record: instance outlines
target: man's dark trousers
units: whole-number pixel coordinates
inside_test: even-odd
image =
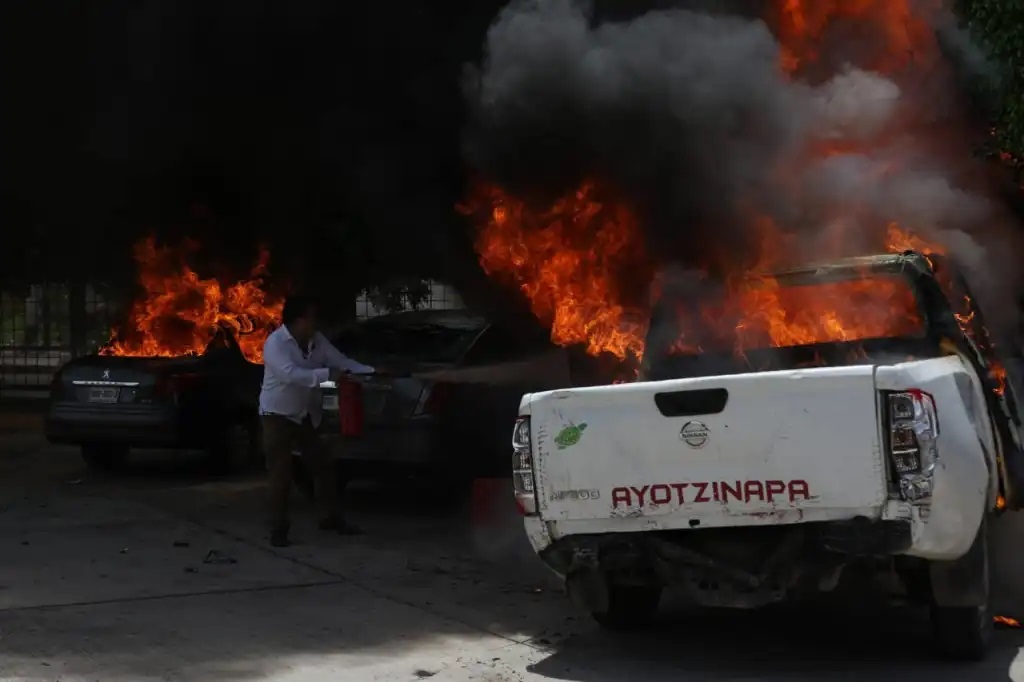
[[[333,470],[333,464],[309,417],[300,424],[279,415],[263,415],[261,419],[264,445],[269,471],[271,526],[273,530],[288,530],[288,501],[293,475],[293,450],[299,450],[314,482],[315,500],[318,517],[321,522],[338,520],[336,481]]]

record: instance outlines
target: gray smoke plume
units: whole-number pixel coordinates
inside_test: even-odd
[[[515,2],[503,11],[487,36],[487,54],[482,70],[468,73],[466,88],[475,118],[465,146],[470,163],[487,177],[524,196],[565,191],[585,177],[597,177],[625,193],[641,210],[656,245],[679,249],[682,236],[692,239],[705,227],[721,233],[742,225],[729,197],[765,193],[766,169],[803,139],[811,93],[784,82],[777,67],[779,50],[766,25],[757,21],[674,10],[653,12],[628,22],[592,26],[584,4],[559,0]]]
[[[751,245],[751,215],[767,216],[801,237],[793,244],[797,258],[833,257],[880,250],[879,236],[893,220],[922,237],[945,242],[975,275],[979,298],[1005,298],[1016,249],[1007,245],[1012,233],[998,205],[987,199],[978,166],[971,159],[951,68],[943,62],[889,77],[858,68],[864,41],[827,44],[827,73],[813,80],[788,79],[779,69],[780,47],[767,24],[759,19],[704,11],[724,3],[702,3],[701,10],[659,9],[613,22],[597,21],[590,4],[568,0],[515,0],[500,13],[487,35],[483,64],[467,69],[464,86],[472,114],[465,138],[465,157],[476,171],[526,200],[545,200],[574,188],[583,178],[593,178],[625,197],[638,211],[652,255],[686,266],[726,251],[739,266]],[[973,55],[947,15],[935,16],[935,28],[953,36],[957,52]],[[834,146],[838,151],[829,156],[808,153],[816,145]]]

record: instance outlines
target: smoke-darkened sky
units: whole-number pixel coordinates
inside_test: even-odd
[[[42,260],[53,261],[55,239],[66,243],[75,260],[91,257],[115,268],[126,242],[146,232],[198,232],[213,252],[249,251],[259,237],[286,244],[331,239],[336,253],[358,236],[360,257],[401,259],[436,243],[431,234],[446,229],[462,182],[458,140],[461,125],[460,64],[479,52],[485,28],[501,3],[451,2],[348,3],[323,0],[268,1],[145,0],[129,3],[48,0],[2,3],[3,99],[0,108],[0,153],[3,159],[3,218],[6,233],[16,232],[27,247],[33,242],[28,231],[48,235]],[[394,245],[415,242],[407,251]]]
[[[350,3],[331,0],[141,0],[129,3],[41,0],[0,3],[2,93],[0,108],[0,208],[6,243],[1,264],[6,278],[70,269],[98,276],[130,267],[127,246],[147,232],[198,236],[212,260],[251,263],[257,241],[268,241],[279,270],[365,278],[390,269],[460,278],[476,268],[469,234],[453,209],[469,168],[523,190],[547,189],[584,172],[603,172],[646,205],[645,224],[660,244],[691,245],[693,238],[679,239],[678,226],[699,221],[724,235],[739,218],[727,200],[738,187],[758,189],[763,164],[774,161],[822,115],[815,107],[822,98],[865,106],[859,91],[885,102],[886,84],[857,73],[811,92],[783,81],[775,68],[776,46],[765,24],[734,18],[647,12],[677,6],[757,17],[765,3],[742,0],[600,0],[594,14],[561,0],[540,11],[524,1],[498,19],[504,1]],[[955,228],[986,213],[956,193],[943,170],[926,167],[897,192],[890,182],[869,199],[907,214],[923,206]],[[823,193],[841,192],[863,174],[856,164],[879,162],[853,158],[834,161],[813,178]],[[899,86],[933,114],[941,100]],[[468,62],[479,66],[476,77],[463,73]],[[831,98],[827,86],[844,91]]]
[[[986,135],[959,80],[970,55],[983,62],[951,14],[936,4],[892,3],[915,13],[901,18],[882,2],[857,4],[861,12],[835,13],[814,36],[816,48],[795,74],[784,72],[780,27],[771,12],[736,14],[728,2],[659,3],[663,8],[614,17],[574,0],[513,0],[488,30],[485,60],[468,74],[466,92],[473,111],[465,143],[467,157],[487,178],[539,206],[591,179],[610,189],[605,196],[623,197],[639,216],[639,230],[653,260],[699,268],[740,271],[763,261],[766,251],[758,226],[766,222],[794,237],[780,253],[789,260],[810,261],[884,251],[890,223],[948,249],[970,272],[979,296],[1004,303],[1019,283],[1019,231],[973,154],[973,145]],[[620,291],[639,289],[620,282]]]

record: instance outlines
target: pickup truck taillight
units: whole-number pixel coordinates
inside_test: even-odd
[[[516,421],[514,428],[512,441],[513,447],[513,454],[512,475],[514,492],[517,506],[523,515],[533,515],[537,513],[536,497],[529,416],[521,416]]]
[[[937,441],[939,427],[936,404],[932,395],[918,389],[909,389],[898,392],[883,393],[887,434],[887,452],[896,476],[902,497],[909,501],[920,501],[931,497],[933,479],[932,474],[938,458]]]

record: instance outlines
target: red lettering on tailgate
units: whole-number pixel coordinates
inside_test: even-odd
[[[620,487],[613,489],[611,494],[612,500],[613,508],[618,508],[621,502],[623,506],[628,507],[632,505],[629,488],[625,487]]]
[[[666,504],[670,502],[672,497],[670,487],[666,484],[657,484],[650,487],[650,502],[656,504]]]
[[[764,501],[764,488],[761,481],[746,481],[744,484],[744,501],[749,503],[753,499],[755,495],[762,501]]]
[[[803,480],[795,480],[789,482],[789,500],[791,503],[795,501],[798,495],[804,499],[810,499],[809,486],[807,482]]]
[[[728,482],[721,482],[721,486],[722,502],[728,502],[731,495],[737,501],[743,501],[742,484],[740,481],[735,481],[735,488]]]
[[[708,482],[698,481],[671,483],[662,483],[640,486],[624,486],[611,489],[612,508],[627,507],[643,507],[649,504],[660,505],[673,503],[673,490],[676,504],[717,502],[728,503],[731,497],[734,501],[749,503],[753,501],[775,503],[787,497],[791,504],[801,499],[806,500],[811,499],[808,481],[802,480],[793,480],[789,481],[775,480],[765,481],[750,480],[732,482],[722,481]],[[697,492],[689,502],[685,496],[685,489],[692,486]]]
[[[773,502],[776,495],[781,495],[786,492],[787,485],[782,480],[774,480],[770,481],[766,481],[767,501],[769,502]]]
[[[645,506],[644,497],[650,486],[644,486],[639,489],[635,487],[630,488],[631,492],[635,494],[638,498],[638,506]]]

